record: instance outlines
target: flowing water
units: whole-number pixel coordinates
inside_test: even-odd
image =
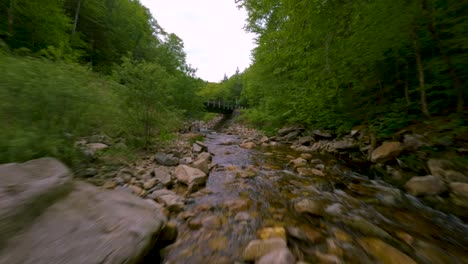
[[[250,241],[259,238],[259,230],[268,227],[284,227],[287,231],[288,247],[297,259],[311,263],[380,263],[398,263],[398,256],[405,254],[417,263],[468,263],[468,226],[455,217],[449,216],[425,206],[416,199],[383,182],[373,180],[351,171],[332,156],[314,155],[313,159],[320,159],[325,166],[325,176],[299,176],[287,163],[299,155],[285,146],[251,149],[240,149],[241,137],[206,131],[204,142],[213,155],[213,163],[217,164],[210,174],[205,188],[187,198],[185,210],[176,217],[179,234],[176,242],[162,251],[163,263],[243,263],[242,252]],[[325,209],[323,214],[319,216],[297,212],[293,206],[299,199],[311,199],[323,205]]]

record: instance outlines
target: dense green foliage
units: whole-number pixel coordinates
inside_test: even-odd
[[[78,136],[89,135],[97,132],[114,133],[118,130],[120,111],[118,98],[114,95],[115,83],[107,81],[79,66],[62,63],[54,63],[45,60],[0,56],[0,118],[2,122],[2,134],[0,138],[0,163],[42,157],[47,155],[59,157],[71,163],[77,156],[77,152],[73,145]]]
[[[238,68],[234,74],[229,79],[226,75],[221,82],[217,83],[207,82],[200,91],[199,94],[201,96],[206,100],[215,100],[215,101],[219,100],[232,103],[236,102],[240,103],[241,95],[243,88],[243,73],[240,73]]]
[[[383,135],[403,126],[413,119],[464,111],[464,100],[466,96],[468,35],[467,24],[468,3],[464,1],[446,0],[423,0],[411,1],[405,0],[349,1],[334,0],[330,1],[300,0],[239,0],[239,5],[246,8],[249,15],[247,29],[257,34],[257,48],[253,51],[254,63],[244,74],[244,87],[242,95],[252,108],[246,113],[253,122],[265,125],[280,125],[286,123],[301,123],[311,126],[331,128],[344,131],[357,124],[368,124]]]
[[[3,121],[3,132],[0,138],[0,162],[20,161],[42,156],[51,155],[70,162],[80,157],[73,143],[80,137],[103,133],[120,138],[131,148],[150,148],[158,138],[163,138],[176,129],[184,118],[197,116],[201,112],[202,100],[196,95],[205,83],[195,76],[195,70],[186,63],[183,42],[178,36],[164,31],[147,9],[138,0],[0,0],[0,116]]]

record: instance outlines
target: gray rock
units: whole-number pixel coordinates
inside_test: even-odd
[[[290,165],[291,163],[295,169],[296,168],[305,167],[307,164],[307,160],[302,158],[297,158],[295,159],[290,161]]]
[[[269,253],[260,258],[258,262],[255,263],[259,264],[296,264],[294,255],[290,252],[290,250],[286,248],[282,248],[282,249],[277,250]]]
[[[177,166],[179,163],[179,159],[171,154],[157,153],[155,156],[155,160],[158,164],[166,166]]]
[[[283,140],[289,142],[287,141],[291,141],[297,139],[302,132],[303,131],[297,130],[295,131],[293,131],[287,134],[282,138]]]
[[[403,140],[404,147],[413,150],[415,150],[422,147],[429,146],[431,146],[429,144],[424,141],[424,137],[422,135],[414,134],[405,134]]]
[[[329,131],[318,129],[317,130],[313,130],[312,133],[314,135],[320,138],[324,138],[329,139],[333,137],[332,133]]]
[[[285,127],[279,130],[277,134],[281,137],[286,135],[292,132],[297,131],[303,131],[304,129],[303,127],[299,126],[287,126],[289,127]]]
[[[165,186],[170,186],[172,183],[172,177],[170,173],[170,169],[166,167],[156,167],[153,171],[153,172],[155,179],[156,179]]]
[[[433,195],[437,195],[447,190],[447,188],[441,178],[433,175],[427,175],[429,176],[412,177],[404,186],[407,192],[412,195],[417,196]]]
[[[300,145],[310,145],[311,142],[315,142],[315,139],[311,136],[306,136],[302,137],[297,140],[297,144]]]
[[[90,156],[95,156],[97,152],[108,148],[109,146],[105,144],[101,143],[89,143],[85,145],[85,147],[84,151],[85,155]]]
[[[92,263],[133,263],[138,262],[151,246],[166,222],[166,217],[153,205],[144,200],[120,191],[106,191],[85,183],[77,183],[75,190],[65,198],[51,206],[31,225],[10,239],[6,245],[0,253],[0,263],[20,264],[24,263],[51,264],[67,263],[71,264]]]
[[[206,145],[203,142],[197,141],[192,145],[192,151],[195,153],[200,153],[206,151],[208,151],[208,149]]]
[[[155,200],[160,203],[167,207],[168,210],[172,212],[178,212],[182,210],[183,210],[184,206],[183,198],[179,196],[174,192],[166,189],[163,189],[155,191],[149,195],[148,194],[148,198]]]
[[[344,139],[337,141],[331,142],[328,147],[328,151],[332,152],[337,151],[341,151],[346,150],[355,149],[359,147],[357,141],[351,138],[344,138]]]
[[[21,163],[0,164],[0,247],[14,234],[18,231],[31,223],[50,205],[70,192],[72,188],[71,174],[68,168],[58,160],[51,158],[43,158]]]

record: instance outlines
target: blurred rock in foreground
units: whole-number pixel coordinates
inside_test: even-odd
[[[53,158],[43,158],[19,164],[13,163],[0,165],[0,263],[38,263],[135,263],[142,259],[155,243],[159,233],[168,221],[157,204],[118,190],[107,191],[82,182],[72,182],[70,173],[66,166]]]

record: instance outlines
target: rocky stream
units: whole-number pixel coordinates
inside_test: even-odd
[[[73,178],[68,168],[55,159],[45,158],[26,162],[0,165],[0,175],[4,181],[0,182],[0,215],[0,263],[90,263],[239,264],[370,263],[395,264],[414,263],[450,263],[457,264],[468,263],[468,180],[463,169],[446,159],[430,159],[422,161],[431,175],[417,175],[418,171],[409,172],[401,155],[406,152],[413,153],[427,142],[420,136],[407,134],[396,140],[381,143],[377,148],[365,131],[354,131],[338,139],[326,131],[306,131],[298,126],[281,129],[276,137],[267,137],[256,131],[236,124],[212,128],[203,125],[192,132],[181,133],[179,139],[159,152],[103,175],[96,174],[96,168],[86,168],[83,175]],[[90,147],[92,156],[111,145],[100,136],[99,140],[83,139],[79,144]],[[374,172],[384,170],[389,180]],[[458,148],[459,153],[467,153],[463,148]]]
[[[292,150],[290,144],[277,143],[278,138],[267,138],[245,128],[233,126],[223,130],[202,130],[203,142],[194,143],[191,153],[203,152],[191,166],[210,173],[205,183],[195,189],[192,182],[186,182],[188,189],[175,184],[172,191],[157,191],[149,196],[167,206],[170,221],[178,233],[176,241],[161,251],[161,263],[171,264],[186,263],[258,263],[262,264],[319,263],[468,263],[468,226],[457,217],[435,210],[421,202],[418,198],[381,180],[354,172],[347,163],[328,153],[314,151]],[[428,190],[423,187],[405,186],[415,195],[425,194],[432,195],[441,193],[435,185],[430,185]],[[174,175],[181,180],[176,168]],[[146,263],[155,263],[154,258]]]

